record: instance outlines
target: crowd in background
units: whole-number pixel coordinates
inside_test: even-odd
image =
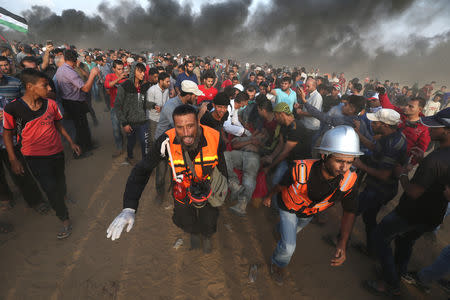
[[[125,50],[80,49],[66,44],[57,48],[51,40],[44,44],[13,43],[0,48],[0,116],[3,123],[0,139],[0,210],[11,209],[13,202],[12,190],[5,179],[7,171],[29,206],[44,215],[52,208],[64,225],[57,235],[61,240],[71,235],[72,227],[66,203],[68,199],[64,171],[64,140],[76,160],[91,156],[97,147],[89,126],[97,126],[98,122],[93,102],[101,103],[104,110],[110,114],[114,151],[110,156],[123,160],[124,165],[133,165],[150,153],[154,142],[173,125],[172,112],[180,104],[189,104],[197,108],[200,124],[219,130],[227,170],[232,212],[241,217],[246,217],[249,203],[258,204],[273,186],[283,183],[283,176],[294,161],[320,157],[315,148],[329,129],[341,125],[352,126],[358,135],[363,155],[352,164],[359,175],[356,212],[365,224],[366,243],[360,246],[361,251],[381,261],[385,286],[375,281],[367,281],[368,289],[382,294],[397,293],[401,279],[428,291],[431,282],[442,278],[450,267],[449,249],[445,248],[435,264],[417,273],[410,273],[407,268],[415,241],[426,232],[435,232],[448,212],[450,176],[450,93],[445,85],[430,81],[423,85],[403,86],[395,81],[368,78],[347,80],[344,73],[320,73],[319,69],[308,70],[304,67],[277,67],[267,64],[240,63],[231,59],[144,52],[135,53]],[[168,164],[159,164],[155,176],[158,203],[163,201],[166,187]],[[405,190],[396,209],[379,223],[377,217],[381,209],[398,194],[399,184]],[[327,222],[327,214],[321,213],[314,216],[313,223]],[[10,224],[0,223],[2,233],[13,230]],[[394,240],[397,248],[394,256],[389,243]],[[422,121],[423,117],[433,117],[432,122]],[[135,155],[137,142],[140,147],[140,155]],[[336,243],[336,237],[330,236],[330,243]],[[374,114],[376,119],[366,117],[368,113]],[[202,93],[197,96],[197,87]]]

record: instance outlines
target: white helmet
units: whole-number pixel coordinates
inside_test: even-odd
[[[364,153],[360,151],[360,143],[359,138],[355,131],[352,127],[344,125],[340,125],[333,128],[329,130],[323,135],[320,146],[316,147],[320,153],[325,154],[334,154],[332,153],[341,154],[352,155],[357,156],[364,155]]]

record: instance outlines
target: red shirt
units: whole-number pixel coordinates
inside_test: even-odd
[[[402,129],[402,133],[405,135],[407,142],[407,152],[409,157],[411,154],[411,148],[418,147],[425,152],[426,151],[431,140],[428,127],[424,125],[419,121],[412,124],[407,121],[407,116],[403,113],[402,109],[393,105],[386,94],[380,94],[379,96],[380,102],[383,108],[393,109],[398,112],[401,116],[401,122],[398,127]],[[413,161],[410,163],[414,164],[417,162]]]
[[[232,81],[229,79],[226,80],[222,83],[221,88],[226,88],[228,86],[232,85]]]
[[[206,85],[199,85],[198,88],[203,92],[205,96],[198,96],[197,100],[197,104],[202,104],[200,103],[206,100],[210,100],[212,101],[215,97],[217,95],[218,91],[217,89],[213,87],[209,88],[209,89],[204,86]]]
[[[115,100],[117,93],[117,85],[122,83],[127,80],[125,79],[123,79],[116,83],[117,84],[113,86],[112,87],[110,83],[114,81],[118,78],[116,74],[115,73],[111,73],[106,75],[104,84],[105,88],[109,90],[110,100],[110,106],[111,108],[114,107]]]
[[[21,145],[21,151],[24,156],[48,156],[56,154],[63,151],[63,148],[60,135],[56,128],[55,123],[63,118],[55,101],[48,99],[42,99],[42,105],[40,109],[36,111],[31,110],[26,102],[19,98],[5,106],[3,124],[5,130],[12,130],[16,129],[18,134],[18,141]]]

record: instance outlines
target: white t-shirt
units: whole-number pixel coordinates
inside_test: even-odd
[[[322,97],[318,91],[316,90],[315,90],[307,96],[306,99],[309,104],[313,106],[317,109],[321,111],[322,111],[322,105],[323,101]],[[313,117],[303,117],[302,120],[303,125],[307,128],[311,130],[318,130],[320,126],[320,121],[317,119]],[[307,111],[304,107],[303,111],[307,112]]]
[[[428,100],[423,110],[423,114],[428,117],[428,116],[432,116],[435,114],[439,111],[441,105],[440,102],[435,102],[431,100]]]

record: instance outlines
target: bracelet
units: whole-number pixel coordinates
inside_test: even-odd
[[[399,179],[400,178],[403,176],[409,177],[408,176],[408,174],[407,173],[403,173],[399,175]]]

